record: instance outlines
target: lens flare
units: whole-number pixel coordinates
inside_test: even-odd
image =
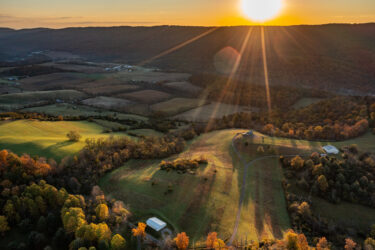
[[[241,0],[241,9],[245,16],[251,20],[257,22],[263,22],[271,19],[275,17],[279,14],[281,10],[283,5],[283,1],[281,0]]]

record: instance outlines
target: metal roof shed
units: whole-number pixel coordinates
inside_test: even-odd
[[[335,146],[329,145],[327,145],[323,147],[324,151],[329,154],[338,154],[339,152],[339,151]]]
[[[149,218],[146,222],[147,226],[151,227],[153,229],[158,232],[159,231],[166,227],[167,224],[159,219],[155,217],[151,217],[153,218]]]

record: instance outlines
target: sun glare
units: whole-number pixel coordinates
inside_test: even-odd
[[[251,20],[257,22],[264,22],[273,18],[277,16],[280,12],[282,8],[283,2],[282,0],[241,0],[241,9],[245,16]]]

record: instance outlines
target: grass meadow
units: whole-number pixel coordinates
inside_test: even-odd
[[[54,122],[27,120],[9,121],[0,122],[0,148],[10,150],[15,153],[22,155],[23,153],[27,153],[31,155],[36,155],[59,160],[68,155],[73,155],[79,151],[84,147],[86,138],[96,138],[107,137],[111,135],[103,133],[103,127],[94,122],[78,121],[64,121]],[[82,136],[81,140],[78,142],[69,142],[66,135],[71,130],[79,132]],[[114,135],[126,136],[123,133],[114,133]]]
[[[231,141],[234,135],[244,130],[221,130],[202,135],[190,142],[186,150],[178,156],[171,157],[169,160],[179,157],[193,158],[203,155],[207,158],[209,162],[207,166],[201,166],[195,175],[187,174],[179,174],[172,171],[168,172],[160,170],[158,166],[160,160],[145,161],[141,160],[132,160],[119,169],[113,171],[102,178],[100,185],[108,196],[123,200],[135,214],[136,219],[143,221],[151,216],[157,216],[169,223],[177,231],[185,231],[196,242],[203,240],[208,232],[215,231],[223,238],[227,239],[231,236],[235,223],[244,171],[243,167],[233,155],[234,153],[231,148]],[[237,239],[244,238],[257,240],[266,235],[273,237],[279,237],[290,226],[283,193],[281,187],[281,172],[276,161],[265,162],[267,168],[262,167],[263,162],[255,166],[248,173],[248,184],[246,188],[246,200],[243,204]],[[170,193],[166,193],[170,185],[174,190]],[[272,212],[268,205],[273,205]]]

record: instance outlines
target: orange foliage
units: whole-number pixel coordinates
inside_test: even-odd
[[[352,240],[352,239],[349,238],[345,239],[345,243],[346,243],[344,248],[346,249],[344,250],[353,250],[355,249],[357,244]]]
[[[217,241],[217,234],[216,232],[212,232],[208,234],[206,241],[206,247],[209,249],[213,249],[214,247],[215,241]]]
[[[4,150],[0,151],[0,163],[4,164],[2,163],[6,164],[7,160],[8,152],[7,150]]]
[[[7,165],[7,160],[8,152],[7,150],[3,150],[1,151],[0,152],[0,171],[5,171],[5,169]]]
[[[298,241],[299,250],[309,250],[309,248],[307,240],[304,234],[298,234],[297,243]]]
[[[27,174],[44,176],[49,174],[49,173],[52,169],[50,165],[47,163],[46,162],[44,158],[41,158],[38,160],[37,161],[32,158],[28,155],[22,155],[20,159],[22,167],[24,168]]]
[[[222,249],[227,249],[229,248],[225,245],[224,241],[218,238],[217,239],[217,234],[216,232],[212,232],[208,234],[206,241],[206,248],[211,249],[220,250],[218,249],[224,250]]]
[[[187,249],[187,248],[189,244],[189,237],[185,234],[187,233],[184,232],[177,234],[177,236],[174,240],[176,243],[178,249],[183,249],[181,250]]]
[[[138,236],[145,237],[146,235],[145,231],[146,225],[145,223],[140,222],[139,221],[138,226],[137,228],[133,228],[132,230],[133,236],[138,237]]]
[[[323,238],[320,238],[318,244],[317,242],[316,249],[319,250],[329,250],[329,245],[327,239],[325,237],[321,237]]]

